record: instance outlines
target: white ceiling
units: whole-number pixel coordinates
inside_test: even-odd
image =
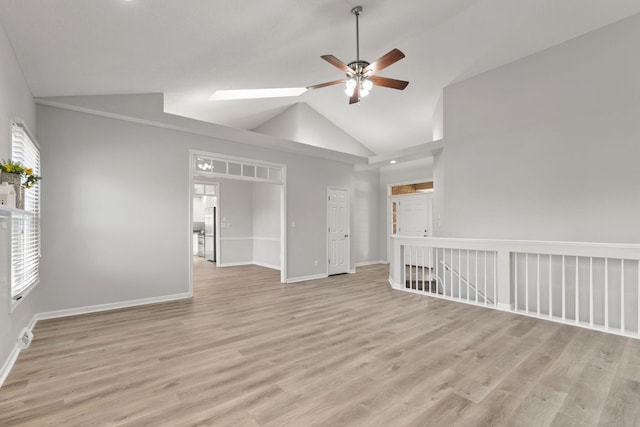
[[[626,17],[640,12],[640,0],[415,0],[396,1],[370,0],[130,0],[0,0],[0,17],[35,97],[164,92],[168,112],[237,128],[252,129],[298,102],[305,102],[373,152],[380,155],[430,141],[432,114],[445,86],[547,48]],[[333,54],[346,63],[355,59],[355,20],[349,9],[360,4],[365,9],[360,18],[360,49],[362,59],[373,61],[395,47],[405,52],[406,58],[379,73],[383,76],[411,81],[404,91],[376,87],[361,103],[350,106],[341,86],[319,89],[295,98],[212,102],[207,100],[213,90],[305,86],[342,78],[341,72],[321,59],[320,55]]]

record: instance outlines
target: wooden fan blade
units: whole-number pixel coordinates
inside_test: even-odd
[[[405,57],[404,53],[397,49],[394,49],[389,52],[363,69],[363,75],[372,75],[376,73],[398,61]]]
[[[347,82],[347,79],[339,79],[341,80],[337,80],[323,83],[307,87],[308,90],[317,89],[329,86]]]
[[[337,68],[349,75],[353,75],[354,74],[352,69],[350,68],[344,63],[334,56],[332,55],[322,55],[321,58],[333,65]]]
[[[352,95],[349,100],[349,104],[353,104],[359,102],[360,100],[360,85],[358,84],[356,84]]]
[[[381,86],[395,89],[402,90],[406,88],[409,83],[410,82],[406,81],[377,76],[373,76],[368,78],[373,84],[377,86]]]

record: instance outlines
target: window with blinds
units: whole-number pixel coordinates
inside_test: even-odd
[[[40,234],[40,182],[25,191],[25,212],[21,214],[13,214],[11,222],[11,296],[14,301],[18,300],[31,288],[39,282]],[[32,169],[34,174],[40,175],[40,153],[38,145],[30,136],[28,131],[24,125],[19,123],[12,123],[12,134],[11,159],[23,165]]]

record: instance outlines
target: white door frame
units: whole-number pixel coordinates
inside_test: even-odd
[[[392,203],[392,199],[399,196],[392,196],[391,191],[393,186],[407,185],[414,184],[424,182],[433,182],[435,178],[431,177],[426,178],[409,180],[401,182],[389,183],[386,187],[386,210],[385,214],[386,220],[386,261],[387,263],[391,262],[392,243],[391,243],[393,234],[392,229],[392,219],[391,215]]]
[[[347,273],[351,273],[351,259],[350,255],[351,249],[351,233],[350,229],[351,217],[351,192],[349,188],[333,186],[328,186],[326,194],[327,198],[326,205],[326,228],[327,232],[325,240],[326,248],[326,257],[325,261],[326,271],[326,275],[329,276],[329,215],[328,211],[329,207],[329,190],[337,190],[344,191],[348,194],[346,198],[348,209],[346,225],[347,232],[345,233],[348,235],[346,257],[347,257],[346,262],[348,269]]]
[[[193,231],[192,227],[193,211],[194,182],[201,180],[194,180],[193,172],[195,167],[194,160],[194,155],[199,154],[207,156],[222,157],[232,159],[235,158],[217,153],[190,149],[188,152],[188,189],[187,193],[188,199],[188,219],[187,217],[188,243],[187,259],[188,265],[188,282],[189,286],[188,295],[193,298]],[[272,184],[281,186],[281,202],[280,206],[281,212],[280,252],[281,264],[280,268],[281,274],[281,283],[286,284],[288,279],[287,266],[288,247],[287,236],[287,190],[286,165],[260,161],[256,160],[257,163],[264,164],[272,164],[281,168],[282,174],[282,184]],[[217,208],[216,221],[216,267],[220,258],[220,212]],[[220,206],[219,182],[213,181],[208,184],[217,184],[217,206]],[[233,175],[223,177],[227,179],[234,179]]]

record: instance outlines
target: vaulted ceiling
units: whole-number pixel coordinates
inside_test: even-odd
[[[0,0],[0,18],[35,97],[164,92],[166,112],[227,126],[250,130],[262,127],[297,103],[304,103],[374,154],[385,154],[432,140],[432,116],[446,86],[550,47],[629,16],[640,12],[639,0],[430,0],[385,1],[381,0],[131,0]],[[241,101],[207,101],[214,90],[307,86],[344,77],[340,72],[319,57],[331,53],[346,63],[355,59],[355,20],[349,10],[359,4],[365,9],[360,18],[360,56],[370,62],[396,47],[407,56],[379,74],[411,82],[405,91],[376,87],[364,101],[350,106],[341,85],[306,92],[300,97]]]

